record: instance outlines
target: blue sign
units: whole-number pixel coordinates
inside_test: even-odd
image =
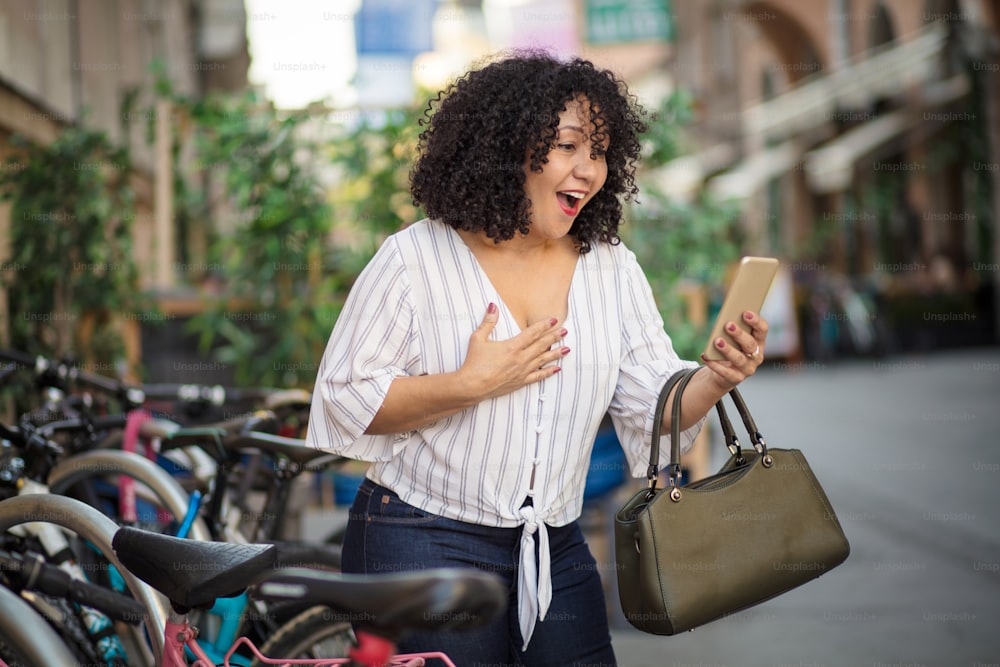
[[[358,55],[390,55],[403,56],[412,58],[421,53],[433,50],[432,22],[437,6],[437,0],[363,0],[361,7],[355,17],[356,47]]]

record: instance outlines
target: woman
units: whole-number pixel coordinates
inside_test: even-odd
[[[533,52],[493,62],[460,78],[428,104],[411,181],[411,195],[429,217],[388,238],[359,278],[332,333],[318,372],[307,438],[312,446],[373,462],[352,509],[343,553],[344,570],[370,573],[448,566],[480,567],[504,577],[512,586],[509,615],[480,631],[413,636],[401,646],[405,651],[444,650],[458,665],[614,665],[599,572],[578,527],[590,451],[602,417],[609,412],[635,475],[645,474],[656,394],[673,371],[698,364],[680,360],[673,350],[643,273],[617,235],[624,200],[636,194],[634,175],[643,115],[619,79],[581,59],[565,62]],[[682,414],[685,444],[689,447],[704,416],[721,396],[755,371],[761,362],[768,325],[754,313],[745,313],[753,335],[733,327],[732,339],[715,341],[727,361],[706,361],[685,393]]]

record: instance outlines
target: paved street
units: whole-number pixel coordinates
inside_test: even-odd
[[[980,667],[1000,665],[1000,347],[873,361],[852,361],[824,365],[813,363],[762,369],[742,391],[770,446],[802,449],[826,490],[852,544],[852,554],[841,567],[775,600],[679,637],[655,637],[624,627],[613,630],[620,667]],[[720,442],[714,449],[720,462],[725,451]]]

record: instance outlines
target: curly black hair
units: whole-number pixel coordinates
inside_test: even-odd
[[[590,251],[593,241],[620,242],[617,231],[622,219],[622,203],[639,193],[633,178],[640,151],[639,135],[646,130],[646,113],[618,77],[582,58],[561,61],[545,52],[518,52],[466,73],[430,100],[423,114],[416,161],[410,175],[411,194],[415,203],[423,208],[427,215],[458,229],[484,233],[495,242],[512,239],[516,233],[528,234],[530,202],[524,191],[526,154],[532,171],[541,172],[555,140],[561,112],[571,100],[582,98],[588,100],[593,128],[590,145],[597,147],[608,139],[606,155],[608,174],[604,186],[578,215],[569,232],[582,255]]]

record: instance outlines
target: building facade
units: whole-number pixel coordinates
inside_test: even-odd
[[[1000,3],[993,0],[718,0],[711,2],[674,2],[679,37],[669,66],[677,85],[694,92],[697,112],[695,158],[677,166],[678,196],[689,196],[700,188],[741,200],[749,251],[779,255],[804,275],[826,273],[875,292],[896,315],[893,327],[925,329],[922,335],[901,342],[903,348],[1000,339],[997,325],[1000,243],[996,222],[1000,202]]]
[[[12,0],[0,4],[0,159],[6,158],[10,137],[16,133],[41,144],[51,141],[68,125],[79,124],[105,132],[114,145],[129,144],[135,170],[130,180],[136,193],[135,250],[139,264],[143,267],[142,284],[151,288],[171,286],[173,280],[172,225],[169,190],[155,191],[170,184],[169,145],[146,141],[151,122],[158,132],[170,131],[169,109],[154,110],[153,92],[156,81],[156,62],[177,93],[196,97],[214,90],[239,90],[246,87],[249,56],[245,32],[246,16],[242,0],[103,0],[97,3],[74,0]],[[0,207],[0,238],[9,238],[9,211]],[[133,92],[138,96],[129,110],[122,105]]]
[[[172,146],[179,122],[169,104],[153,95],[158,80],[166,79],[175,92],[195,99],[212,91],[234,91],[246,88],[249,56],[246,34],[246,15],[242,0],[100,0],[92,3],[75,0],[10,0],[0,4],[0,164],[13,154],[12,138],[17,136],[39,145],[48,145],[68,128],[76,126],[103,132],[114,147],[128,146],[131,164],[124,178],[134,196],[134,218],[130,221],[133,257],[138,268],[140,288],[150,293],[170,290],[183,272],[177,263],[179,239],[173,205],[175,173]],[[39,267],[9,267],[13,221],[9,203],[0,203],[0,258],[8,280],[17,280],[16,271],[38,271]],[[136,369],[140,352],[140,328],[135,321],[118,322],[123,335],[130,369]],[[9,341],[10,325],[6,290],[0,290],[0,340]],[[119,164],[86,164],[78,168],[118,170]],[[66,274],[74,270],[67,257]]]

